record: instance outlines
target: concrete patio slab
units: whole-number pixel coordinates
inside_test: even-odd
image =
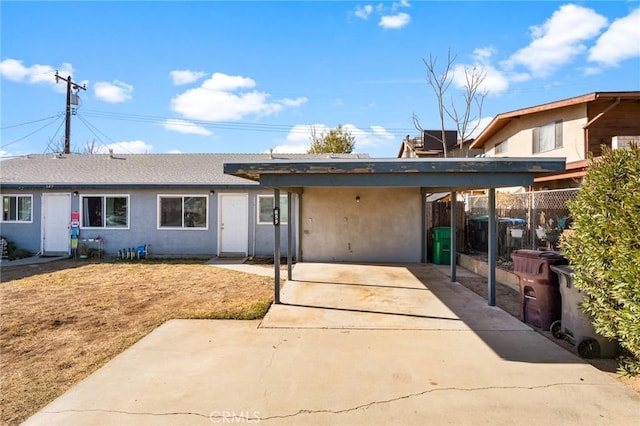
[[[274,425],[474,424],[565,425],[635,425],[640,417],[640,398],[636,393],[514,319],[497,314],[486,320],[498,308],[489,308],[480,297],[455,284],[447,283],[443,273],[429,266],[311,265],[297,264],[294,274],[295,282],[286,282],[284,294],[291,305],[275,306],[263,321],[227,321],[175,320],[167,322],[26,421],[26,425],[190,425],[218,423],[256,423]],[[278,310],[283,307],[323,312],[324,325],[315,314],[295,326],[292,318],[278,318]],[[437,314],[419,309],[420,302],[430,306]],[[368,317],[353,320],[360,309]],[[388,318],[403,317],[406,323]],[[319,307],[299,306],[313,303]],[[372,291],[359,294],[358,289]]]
[[[293,280],[284,285],[281,295],[281,305],[273,305],[260,327],[316,328],[417,329],[446,330],[532,330],[528,326],[496,307],[491,307],[474,293],[457,283],[451,283],[441,267],[420,264],[404,265],[360,265],[344,264],[300,263],[294,268]]]

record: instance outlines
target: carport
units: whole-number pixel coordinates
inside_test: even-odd
[[[495,189],[503,187],[532,185],[535,177],[565,171],[565,158],[448,158],[426,159],[333,159],[329,155],[327,159],[302,161],[277,159],[224,164],[224,173],[255,181],[274,190],[274,210],[273,215],[275,240],[274,253],[274,302],[280,304],[280,257],[281,253],[280,208],[281,193],[286,191],[289,202],[295,192],[302,201],[310,192],[315,200],[314,209],[322,208],[322,204],[336,198],[340,204],[331,205],[328,214],[333,214],[337,207],[348,209],[343,197],[332,197],[331,193],[322,193],[320,189],[340,191],[351,190],[352,201],[358,205],[362,200],[356,189],[360,188],[375,197],[379,194],[403,193],[403,197],[379,197],[376,204],[363,213],[373,217],[376,227],[388,227],[387,219],[394,219],[393,213],[389,213],[376,223],[372,212],[386,208],[396,209],[400,212],[413,212],[418,205],[420,217],[417,232],[419,256],[421,262],[427,262],[426,230],[426,196],[436,192],[450,192],[454,201],[458,192],[475,189],[487,189],[489,197],[488,250],[488,305],[495,306],[496,270],[496,257],[497,253],[496,232]],[[450,276],[452,282],[456,281],[456,203],[452,203],[451,215]],[[288,279],[292,281],[292,232],[287,233],[287,265]],[[415,240],[410,229],[390,243],[400,250],[399,241],[409,240],[408,247]],[[301,239],[312,234],[302,226],[302,215],[298,213]],[[405,204],[411,204],[414,196],[420,202],[411,210],[406,210]],[[339,231],[334,222],[328,229],[331,234]],[[292,217],[292,203],[288,202],[288,217]],[[344,221],[348,223],[349,217],[344,215]],[[298,252],[298,260],[305,260]]]

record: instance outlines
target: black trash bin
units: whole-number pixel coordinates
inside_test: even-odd
[[[561,299],[557,275],[550,269],[551,265],[567,265],[569,261],[559,253],[554,251],[521,250],[517,250],[511,253],[515,274],[519,277],[520,289],[520,310],[521,320],[526,323],[540,328],[544,330],[550,330],[551,324],[561,318]]]

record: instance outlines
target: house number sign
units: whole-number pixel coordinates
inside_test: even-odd
[[[280,224],[280,209],[279,207],[275,207],[273,210],[273,222],[274,226],[279,226]]]

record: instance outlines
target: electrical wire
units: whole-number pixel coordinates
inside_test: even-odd
[[[7,147],[27,138],[28,137],[40,131],[54,123],[55,123],[56,120],[54,120],[50,122],[41,127],[26,135],[20,138],[14,140],[5,144],[2,144],[1,147],[3,148]],[[54,118],[58,119],[62,116],[60,115]]]
[[[308,134],[308,126],[304,126],[289,124],[265,124],[242,122],[195,120],[186,120],[156,116],[118,113],[87,109],[83,109],[83,114],[88,117],[138,122],[165,124],[168,122],[174,125],[190,126],[195,125],[206,128],[235,130],[271,133],[291,133]],[[403,137],[408,133],[410,133],[416,129],[409,127],[403,128],[385,128],[387,133]]]
[[[62,126],[65,122],[65,120],[61,120],[60,124],[57,129],[53,136],[54,137],[51,137],[49,142],[47,145],[47,146],[44,151],[46,153],[49,148],[50,148],[53,141],[62,127]]]
[[[1,127],[0,130],[5,130],[35,123],[47,120],[54,118],[60,117],[63,113],[58,113],[58,114],[40,119],[35,120],[23,123]]]
[[[103,132],[101,131],[80,114],[75,113],[79,119],[87,128],[98,140],[105,148],[108,148],[108,145],[104,143],[101,139],[97,134],[96,131],[100,133],[105,137],[111,141],[113,145],[117,146],[127,152],[133,154],[133,152],[129,150],[124,146],[116,142],[111,138]]]

